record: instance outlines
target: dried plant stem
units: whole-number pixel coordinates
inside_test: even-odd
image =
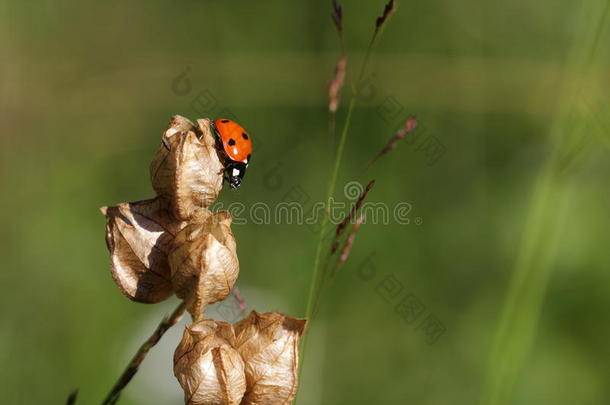
[[[248,306],[247,302],[243,297],[240,292],[239,288],[235,285],[232,290],[232,294],[237,302],[240,310],[244,316],[247,312]]]
[[[169,317],[164,318],[150,337],[143,343],[113,387],[102,404],[105,405],[111,405],[117,402],[122,391],[131,380],[138,370],[140,365],[151,348],[156,345],[167,330],[180,321],[186,309],[186,305],[183,300]]]

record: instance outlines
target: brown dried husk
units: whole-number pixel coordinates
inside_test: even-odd
[[[240,403],[246,388],[243,359],[233,347],[235,337],[231,324],[210,320],[203,320],[186,327],[183,337],[174,354],[174,373],[185,393],[185,404],[190,405],[231,405]]]
[[[247,390],[241,405],[257,405],[288,404],[292,402],[296,393],[298,384],[298,350],[300,338],[306,325],[306,320],[292,318],[275,311],[261,314],[253,310],[249,316],[234,325],[234,329],[236,338],[235,347],[242,357],[245,363]]]
[[[207,208],[213,204],[222,188],[224,167],[219,157],[216,146],[216,140],[208,119],[198,119],[196,125],[184,117],[176,115],[172,119],[167,129],[162,135],[162,141],[150,165],[150,174],[153,187],[159,196],[166,201],[173,215],[180,220],[188,220],[193,218],[198,210],[202,208]]]
[[[132,203],[124,203],[111,207],[102,207],[101,211],[106,217],[106,240],[111,258],[111,273],[121,292],[132,300],[145,303],[153,303],[161,301],[169,297],[172,293],[169,265],[167,255],[173,238],[186,224],[173,218],[158,199],[153,199]],[[204,217],[211,214],[202,212],[199,214]]]
[[[221,211],[212,215],[202,222],[190,224],[180,231],[174,240],[169,255],[172,285],[177,296],[185,300],[187,304],[187,309],[196,320],[201,317],[207,305],[225,299],[230,293],[239,274],[239,264],[236,252],[236,243],[230,228],[232,217],[227,211]]]

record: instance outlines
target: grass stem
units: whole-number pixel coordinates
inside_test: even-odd
[[[361,84],[369,62],[373,47],[378,36],[378,30],[376,30],[369,44],[358,74],[356,83],[353,87],[352,95],[348,107],[346,118],[342,130],[334,161],[334,165],[331,174],[326,197],[325,214],[322,218],[313,267],[313,273],[310,285],[306,310],[305,317],[308,321],[308,330],[311,324],[323,283],[323,279],[320,264],[323,247],[324,237],[328,228],[328,216],[332,199],[336,185],[344,151],[346,141],[355,107],[359,93]],[[300,368],[302,368],[306,347],[308,332],[302,338],[300,353]]]

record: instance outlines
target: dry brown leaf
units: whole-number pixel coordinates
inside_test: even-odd
[[[153,303],[161,301],[169,297],[173,293],[170,278],[170,270],[167,256],[171,243],[175,236],[185,224],[174,219],[157,198],[133,203],[124,203],[111,207],[104,207],[100,210],[106,217],[106,240],[111,258],[111,272],[114,279],[122,293],[132,300],[145,303]]]
[[[196,320],[203,315],[206,305],[225,299],[230,293],[239,274],[239,264],[236,252],[236,243],[230,228],[232,217],[227,211],[221,211],[212,215],[204,221],[190,224],[180,231],[173,242],[169,255],[172,285],[177,296],[187,301],[187,308]]]
[[[253,310],[248,317],[234,325],[236,339],[235,347],[241,355],[245,363],[247,390],[241,405],[261,405],[288,404],[292,402],[297,391],[298,379],[298,351],[299,341],[306,324],[306,320],[292,318],[275,311],[260,314]]]
[[[189,220],[196,216],[198,211],[213,204],[222,188],[224,168],[218,155],[216,145],[216,141],[208,119],[199,119],[196,126],[186,118],[176,115],[172,119],[168,127],[162,136],[162,142],[153,159],[150,166],[150,174],[153,187],[159,196],[168,203],[171,211],[176,218],[182,220]]]
[[[210,320],[203,320],[186,327],[183,337],[174,354],[174,373],[185,393],[185,405],[236,405],[240,403],[246,388],[243,359],[233,347],[235,338],[232,326],[228,323]]]

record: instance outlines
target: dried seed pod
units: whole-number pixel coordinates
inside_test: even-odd
[[[173,238],[186,223],[175,220],[163,206],[157,198],[133,203],[124,203],[111,207],[102,207],[101,211],[106,217],[106,240],[111,258],[111,272],[114,279],[122,293],[132,300],[145,303],[152,303],[161,301],[169,297],[173,293],[170,278],[170,270],[167,255]]]
[[[161,198],[168,203],[172,213],[178,220],[191,220],[201,208],[206,208],[213,204],[222,188],[224,167],[218,155],[215,138],[208,119],[199,119],[196,127],[186,118],[176,115],[172,119],[167,129],[163,134],[161,145],[157,151],[150,166],[151,181],[154,189]]]
[[[241,355],[245,363],[247,390],[241,405],[276,404],[288,404],[292,402],[297,391],[298,355],[299,341],[306,324],[306,320],[292,318],[275,311],[262,314],[252,311],[248,317],[234,325],[236,339],[235,347]]]
[[[172,285],[177,296],[187,301],[187,310],[198,320],[202,315],[206,305],[225,299],[230,293],[239,273],[239,264],[236,252],[236,243],[230,228],[232,218],[228,211],[221,211],[212,215],[202,222],[190,224],[179,232],[173,242],[169,255]]]
[[[183,337],[174,354],[174,373],[185,393],[185,404],[190,405],[235,405],[240,403],[246,388],[243,359],[233,347],[235,337],[231,324],[210,320],[203,320],[186,327]]]

